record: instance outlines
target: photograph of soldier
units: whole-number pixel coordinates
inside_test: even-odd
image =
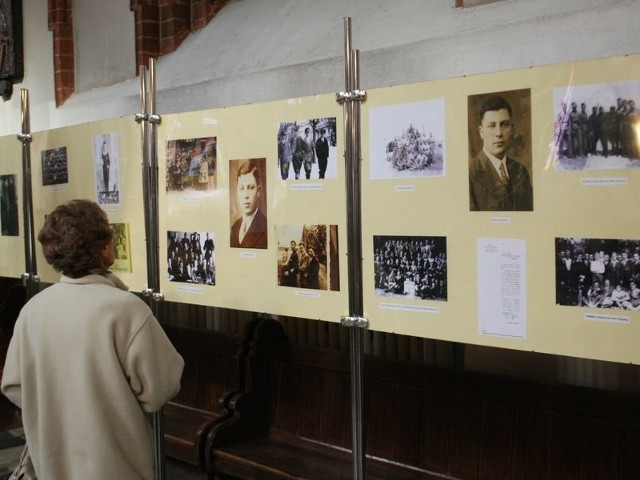
[[[444,140],[444,99],[433,100],[371,108],[369,113],[370,131],[369,139],[370,157],[370,179],[386,179],[412,177],[424,177],[441,176],[445,175]]]
[[[41,151],[42,177],[42,185],[46,186],[69,183],[68,182],[67,146]]]
[[[557,170],[587,170],[640,168],[640,141],[637,131],[640,120],[640,81],[607,84],[598,84],[564,87],[554,89],[554,139],[551,146],[549,163],[554,165]]]
[[[447,260],[446,237],[436,236],[373,236],[374,254],[374,272],[375,292],[376,296],[403,298],[412,298],[424,300],[447,301]]]
[[[299,180],[337,178],[337,172],[336,117],[332,117],[280,123],[278,127],[278,175],[281,180]]]
[[[120,193],[118,143],[118,135],[115,133],[100,134],[93,137],[93,149],[96,192],[96,200],[99,205],[116,205],[120,203]]]
[[[1,234],[4,236],[19,236],[19,230],[18,205],[16,186],[16,174],[9,174],[7,175],[0,175],[0,220]]]
[[[215,237],[213,233],[207,232],[167,231],[167,270],[169,282],[194,283],[215,286]]]
[[[166,192],[195,193],[204,193],[211,192],[217,188],[217,137],[206,137],[202,138],[179,139],[166,141]]]
[[[110,224],[114,234],[113,236],[115,257],[111,270],[118,272],[124,272],[128,273],[132,272],[132,264],[130,244],[129,223],[115,223]]]
[[[230,220],[231,218],[230,243],[231,248],[243,248],[266,249],[268,245],[267,210],[266,172],[266,158],[262,158],[243,160],[229,160]]]
[[[640,240],[596,239],[563,237],[555,239],[556,305],[631,310],[640,310]]]
[[[531,95],[529,89],[500,92],[468,96],[469,172],[469,203],[471,211],[533,211],[533,195],[531,177],[532,156],[531,145]]]
[[[277,266],[278,285],[283,286],[308,289],[340,291],[339,266],[338,231],[337,225],[275,225],[275,234],[278,247]]]

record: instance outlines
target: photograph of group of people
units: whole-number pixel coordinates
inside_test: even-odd
[[[175,282],[204,284],[214,286],[216,281],[215,274],[215,238],[212,232],[191,232],[167,231],[167,268],[169,281]]]
[[[275,225],[275,234],[278,247],[277,262],[278,286],[323,290],[340,291],[338,231],[337,225]]]
[[[8,174],[6,175],[0,175],[0,220],[1,234],[4,236],[19,236],[19,231],[18,202],[16,187],[16,174]]]
[[[129,273],[132,271],[130,245],[130,238],[129,223],[113,223],[110,224],[113,231],[113,236],[115,256],[114,262],[111,269],[117,272],[125,272]]]
[[[441,176],[445,174],[444,142],[445,123],[443,99],[433,100],[371,108],[369,112],[369,164],[371,179],[389,179],[396,178]]]
[[[590,239],[568,237],[555,239],[556,258],[556,301],[558,305],[629,310],[640,310],[640,240]]]
[[[554,89],[555,117],[553,145],[556,157],[555,165],[558,170],[613,169],[636,168],[640,167],[640,142],[637,131],[637,126],[640,121],[640,82],[622,82],[622,83],[573,86],[567,89]]]
[[[195,138],[170,140],[166,142],[166,192],[209,192],[216,189],[217,185],[216,179],[217,159],[217,137],[205,137],[203,138]]]
[[[373,236],[374,258],[374,270],[375,292],[376,296],[403,298],[413,298],[427,300],[446,301],[448,297],[447,290],[447,258],[446,237],[438,236],[383,236]]]
[[[114,133],[100,134],[93,137],[93,152],[95,175],[96,195],[97,203],[104,205],[116,205],[120,203],[119,174],[120,170],[118,150],[118,136]]]
[[[45,186],[64,184],[68,183],[68,169],[67,146],[41,151],[42,181],[42,185]]]
[[[321,179],[337,177],[336,134],[336,117],[330,117],[280,123],[278,127],[278,160],[279,176],[282,180],[295,179]]]

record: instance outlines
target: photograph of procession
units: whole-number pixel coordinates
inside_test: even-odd
[[[217,137],[206,137],[202,138],[179,139],[166,141],[166,192],[180,192],[207,193],[216,189],[217,150]]]
[[[340,291],[338,235],[338,225],[275,225],[275,233],[278,247],[277,264],[277,274],[279,286],[321,290]]]
[[[556,263],[556,305],[623,310],[640,310],[640,240],[595,239],[564,237],[555,239]]]
[[[554,88],[554,137],[552,147],[552,160],[557,170],[591,170],[640,168],[640,81],[599,84]]]
[[[376,296],[442,301],[447,301],[447,258],[446,237],[438,236],[373,236],[374,258],[375,292]]]
[[[371,108],[369,115],[369,145],[370,179],[387,179],[398,178],[443,176],[445,172],[444,145],[444,99],[425,101]]]

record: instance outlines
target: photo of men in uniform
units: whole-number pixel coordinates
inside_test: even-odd
[[[217,188],[217,137],[205,137],[203,138],[196,138],[169,140],[166,144],[166,192],[201,193],[211,192]]]
[[[66,146],[57,148],[45,150],[41,151],[42,179],[42,186],[48,186],[68,183],[68,173],[67,150]]]
[[[230,241],[230,247],[237,248],[266,249],[268,245],[268,234],[266,210],[267,201],[265,180],[266,170],[266,158],[261,158],[244,160],[233,160],[229,161],[230,216],[231,220]]]
[[[531,166],[531,98],[529,89],[468,96],[469,164],[469,205],[471,211],[533,211],[533,194],[530,170]]]
[[[215,254],[215,235],[211,232],[177,231],[167,231],[167,268],[168,280],[172,282],[204,284],[214,286],[216,281]]]

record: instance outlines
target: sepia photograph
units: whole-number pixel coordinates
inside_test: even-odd
[[[166,141],[166,192],[197,193],[208,193],[214,191],[217,187],[217,137],[207,137],[203,138],[179,139]]]
[[[115,255],[115,259],[111,269],[116,272],[132,273],[131,242],[128,223],[112,223],[111,227],[113,231],[113,238]]]
[[[340,291],[338,232],[338,225],[275,225],[275,233],[277,246],[277,271],[278,285],[290,287],[321,290]]]
[[[211,232],[167,231],[167,268],[169,281],[174,282],[203,284],[215,286],[215,235]]]
[[[377,236],[373,235],[374,257],[374,272],[375,292],[376,296],[400,298],[412,298],[424,300],[447,301],[447,258],[446,237],[438,236]]]
[[[118,137],[116,133],[99,134],[93,137],[93,146],[96,193],[97,203],[103,205],[116,205],[120,204],[121,193],[120,190],[120,165],[118,151]]]
[[[67,147],[63,147],[41,151],[42,177],[42,185],[47,186],[68,183],[68,170]]]
[[[8,174],[6,175],[0,175],[0,220],[1,234],[4,236],[19,236],[19,225],[18,206],[16,174]]]
[[[554,89],[554,135],[549,161],[558,171],[621,169],[640,167],[640,140],[638,135],[637,126],[640,121],[640,81],[575,86],[577,85]]]
[[[230,247],[235,248],[266,249],[268,245],[267,210],[266,171],[266,158],[257,158],[256,159],[234,160],[229,160],[230,220],[231,218]]]
[[[278,127],[278,177],[283,180],[305,180],[314,179],[337,178],[337,152],[336,117],[330,117],[280,123]]]
[[[387,179],[413,177],[445,176],[444,140],[445,134],[444,99],[433,100],[371,108],[369,115],[369,145],[370,179]]]
[[[640,240],[604,239],[561,237],[555,239],[556,305],[640,311]]]
[[[531,176],[532,167],[531,114],[531,94],[530,89],[475,94],[468,97],[469,177],[469,201],[470,211],[533,211],[533,194]]]

